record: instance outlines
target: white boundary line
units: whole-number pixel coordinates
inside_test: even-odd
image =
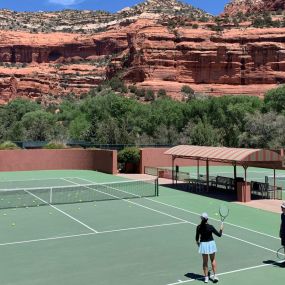
[[[259,234],[265,236],[279,240],[281,239],[279,238],[265,233],[250,229],[246,227],[241,226],[234,224],[226,222],[223,223],[228,225],[242,229]],[[200,214],[195,212],[191,211],[166,203],[149,198],[143,198],[145,199],[170,207],[183,211],[188,213],[193,214],[197,216],[200,216]],[[220,222],[219,221],[221,220],[214,218],[210,217],[211,219],[212,220]]]
[[[198,225],[194,223],[183,219],[166,213],[140,204],[128,200],[122,199],[121,200],[129,203],[134,204],[139,206],[150,210],[173,218],[177,220],[179,220],[185,222],[194,226],[196,226]],[[225,234],[222,235],[242,242],[247,244],[252,245],[256,247],[264,249],[268,251],[276,253],[276,250],[273,250],[251,242],[245,240],[231,235]],[[145,198],[145,199],[153,201],[156,201],[154,200],[149,198]],[[81,179],[84,180],[91,182],[90,181],[86,179]],[[109,194],[108,195],[116,197],[116,196]],[[99,192],[101,192],[100,190]],[[102,193],[104,193],[103,191]],[[162,204],[164,204],[163,202]]]
[[[25,192],[26,192],[31,195],[45,203],[53,208],[58,211],[65,215],[71,219],[82,225],[90,230],[95,233],[97,233],[99,232],[94,229],[90,227],[84,223],[75,218],[67,213],[61,210],[53,205],[52,205],[39,197],[30,192],[26,190]]]
[[[143,197],[144,199],[167,206],[173,208],[198,216],[200,216],[200,214],[196,212],[190,211],[183,208],[178,207],[170,204],[155,200],[151,198]],[[246,227],[241,226],[234,224],[226,222],[223,223],[228,225],[242,229],[255,233],[265,236],[275,239],[279,240],[280,238],[265,233],[250,229]],[[92,181],[82,178],[74,177],[77,179],[79,179],[84,180],[88,182],[92,182]],[[220,220],[215,218],[210,217],[212,218],[210,219],[216,221],[220,222]],[[70,182],[72,181],[67,181]],[[74,183],[73,181],[72,183]]]
[[[172,218],[183,222],[189,223],[189,222],[183,219],[179,218],[167,213],[151,208],[140,204],[129,200],[123,199],[122,199],[119,197],[102,191],[96,190],[95,190],[92,188],[90,188],[90,189],[112,197],[126,202],[131,204],[136,205],[138,206],[152,211]],[[86,179],[81,179],[84,180],[89,181]],[[84,187],[88,188],[87,186]],[[75,181],[74,183],[76,184]],[[79,183],[78,185],[80,185]]]
[[[216,275],[219,276],[235,273],[249,270],[254,269],[270,266],[271,266],[275,263],[271,263],[269,264],[265,264],[254,266],[243,268],[235,270],[224,272]],[[181,281],[176,282],[172,283],[168,283],[167,285],[174,285],[183,284],[199,280],[203,280],[204,278],[205,277],[200,277],[198,278],[192,279]]]
[[[17,182],[21,182],[36,181],[54,180],[60,180],[64,179],[64,177],[55,177],[53,178],[33,178],[29,179],[17,180],[1,180],[0,178],[0,184],[2,183]],[[67,177],[65,178],[70,178],[71,177]],[[53,186],[51,187],[55,187],[57,186]]]
[[[123,201],[142,207],[150,210],[170,217],[180,221],[180,223],[187,223],[196,226],[197,224],[191,222],[180,218],[152,208],[127,200],[123,200]],[[46,203],[58,211],[59,211],[74,220],[85,226],[97,234],[108,232],[116,232],[121,230],[115,230],[105,231],[99,232],[93,229],[81,222],[71,216],[63,211],[54,206],[50,204],[33,194],[26,191],[30,194]],[[226,234],[223,235],[239,241],[264,249],[268,251],[273,252],[275,253],[276,251],[259,245],[239,238]],[[147,228],[145,227],[136,227],[138,228],[120,229],[123,230],[127,230],[141,228]],[[45,239],[39,239],[41,240],[45,240],[54,239],[56,238],[49,238]],[[74,236],[89,235],[87,234],[82,234],[80,235],[72,235]],[[6,243],[4,244],[0,244],[0,245],[13,244],[15,243]],[[156,202],[158,202],[149,198],[145,198],[147,199]],[[22,243],[26,243],[30,241],[28,241],[23,241]],[[171,205],[166,204],[167,206],[171,206]],[[155,227],[153,226],[146,226],[149,227]],[[16,243],[20,243],[22,242],[14,242]],[[114,195],[109,194],[113,197]],[[175,208],[178,208],[174,206],[172,206]],[[34,241],[38,241],[36,240],[31,240]],[[173,224],[175,223],[170,223]],[[67,236],[70,237],[72,236]],[[61,238],[63,237],[58,237]]]
[[[17,244],[23,244],[36,242],[53,240],[64,239],[77,237],[94,235],[101,234],[105,234],[109,233],[125,231],[134,230],[144,229],[160,227],[176,225],[184,224],[187,222],[178,222],[174,223],[169,223],[146,226],[144,226],[125,228],[112,230],[108,230],[100,232],[85,233],[72,235],[62,236],[58,236],[54,237],[37,239],[20,241],[10,242],[4,243],[0,243],[0,246],[14,245]]]

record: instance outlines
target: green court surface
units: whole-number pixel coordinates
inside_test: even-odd
[[[160,186],[160,195],[156,197],[121,199],[80,203],[1,209],[0,220],[1,285],[47,285],[54,284],[85,285],[89,284],[104,285],[152,285],[201,284],[202,262],[195,241],[195,229],[200,220],[199,213],[206,211],[210,217],[209,222],[218,227],[220,223],[217,212],[221,203],[227,204],[230,209],[230,214],[226,221],[223,238],[216,238],[218,249],[217,258],[220,283],[235,285],[258,284],[263,285],[271,283],[275,285],[284,284],[285,269],[276,263],[276,251],[280,246],[278,235],[280,215],[240,205],[167,188]],[[0,189],[28,187],[48,187],[68,185],[68,180],[75,184],[97,183],[124,180],[127,179],[91,171],[38,171],[34,172],[0,173]]]

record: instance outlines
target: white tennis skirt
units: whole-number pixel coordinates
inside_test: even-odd
[[[202,254],[211,254],[217,252],[217,249],[216,244],[214,240],[207,242],[201,242],[199,248],[199,253]]]

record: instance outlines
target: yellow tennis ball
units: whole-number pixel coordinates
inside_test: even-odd
[[[17,224],[13,223],[12,222],[12,226],[15,226]]]
[[[6,216],[8,214],[4,213],[3,216]]]
[[[218,213],[215,213],[216,216],[218,216]]]

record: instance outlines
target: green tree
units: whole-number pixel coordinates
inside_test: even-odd
[[[276,112],[279,113],[283,112],[285,109],[285,86],[281,86],[275,89],[270,90],[265,94],[264,101],[265,107],[267,111],[271,110]]]
[[[219,132],[219,130],[213,128],[213,126],[207,122],[204,122],[200,119],[198,123],[189,122],[184,129],[180,139],[180,142],[194,145],[211,146],[216,146],[220,145],[221,138]]]
[[[246,147],[263,148],[279,148],[285,146],[285,118],[283,115],[279,115],[273,112],[265,113],[256,112],[253,114],[247,114],[245,126],[245,130],[239,137],[240,146]]]
[[[30,112],[24,115],[22,119],[22,123],[24,130],[24,139],[34,141],[43,141],[50,140],[52,139],[54,134],[55,120],[54,116],[51,114],[41,110],[37,110],[39,111]]]
[[[90,123],[86,120],[85,116],[83,114],[79,116],[78,116],[73,120],[71,122],[69,126],[69,137],[74,140],[82,140],[86,139],[86,134],[90,127]]]

